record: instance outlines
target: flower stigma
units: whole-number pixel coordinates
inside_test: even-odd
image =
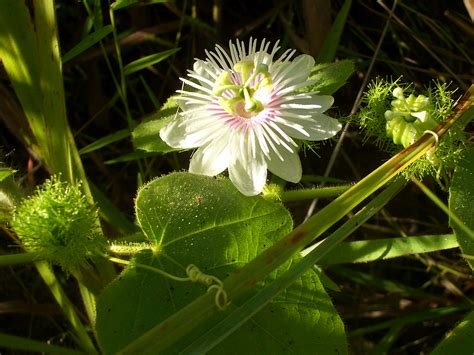
[[[242,61],[235,64],[233,68],[233,73],[226,71],[222,72],[216,81],[213,93],[219,97],[219,103],[225,111],[230,114],[234,114],[245,119],[250,119],[256,115],[264,109],[264,105],[258,98],[259,96],[266,97],[268,102],[269,98],[265,93],[271,93],[272,89],[272,79],[267,65],[261,64],[256,67],[252,61]]]

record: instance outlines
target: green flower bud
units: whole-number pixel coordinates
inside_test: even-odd
[[[80,189],[80,185],[74,186],[53,177],[36,190],[32,196],[23,200],[15,210],[11,223],[11,227],[18,236],[22,245],[26,250],[38,253],[45,259],[54,264],[60,265],[66,272],[72,272],[87,263],[87,258],[97,251],[105,250],[106,243],[100,231],[97,210],[90,205]]]
[[[411,93],[406,99],[402,88],[396,87],[393,91],[393,96],[397,98],[391,102],[392,110],[388,110],[383,114],[387,121],[386,128],[387,135],[392,138],[393,142],[398,145],[401,145],[405,148],[412,144],[421,137],[426,130],[432,130],[438,125],[434,120],[430,118],[430,114],[428,110],[432,110],[430,99],[423,95],[416,96]]]

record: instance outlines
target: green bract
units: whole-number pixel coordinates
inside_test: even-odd
[[[38,188],[34,195],[22,201],[15,211],[11,223],[13,229],[20,239],[21,244],[29,251],[39,253],[41,257],[54,264],[60,265],[66,271],[71,272],[87,262],[88,255],[98,249],[102,249],[105,244],[100,232],[96,209],[91,207],[78,185],[73,186],[54,177]]]
[[[384,116],[387,121],[386,124],[387,135],[392,138],[395,144],[401,145],[405,148],[412,144],[423,135],[426,130],[432,130],[437,126],[437,122],[430,117],[430,111],[432,111],[431,103],[429,98],[423,95],[416,96],[412,94],[405,98],[402,87],[396,87],[393,91],[393,96],[397,98],[391,102],[392,110],[385,111]]]

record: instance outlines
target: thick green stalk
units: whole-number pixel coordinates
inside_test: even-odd
[[[435,146],[436,140],[433,133],[440,139],[471,105],[469,101],[472,93],[468,91],[461,100],[453,114],[442,124],[437,127],[434,132],[424,134],[419,140],[396,155],[337,198],[304,223],[297,227],[288,235],[263,252],[239,270],[230,275],[224,282],[224,287],[230,301],[235,300],[249,290],[255,287],[257,283],[324,232],[374,192],[384,185],[400,172]],[[215,302],[213,293],[207,293],[186,306],[153,328],[123,349],[121,353],[129,353],[158,352],[170,346],[193,330],[202,325],[205,321],[218,312]]]

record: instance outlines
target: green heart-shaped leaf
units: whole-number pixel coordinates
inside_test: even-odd
[[[249,197],[241,195],[227,179],[217,179],[185,173],[175,173],[150,182],[139,191],[136,201],[137,220],[150,242],[151,250],[140,253],[134,257],[134,262],[153,266],[176,276],[185,277],[185,268],[190,264],[196,265],[204,272],[222,279],[252,259],[276,240],[281,238],[293,228],[290,215],[280,204],[268,201],[259,196]],[[284,292],[215,348],[216,353],[238,353],[325,352],[330,351],[345,353],[346,347],[343,326],[316,274],[311,270],[306,273]],[[206,291],[206,286],[189,282],[178,282],[148,270],[133,266],[125,269],[120,276],[104,292],[98,301],[97,334],[104,351],[109,354],[118,351],[151,328],[162,321]],[[207,329],[200,329],[178,344],[170,353],[175,353]],[[273,278],[291,266],[289,261],[270,276]]]

